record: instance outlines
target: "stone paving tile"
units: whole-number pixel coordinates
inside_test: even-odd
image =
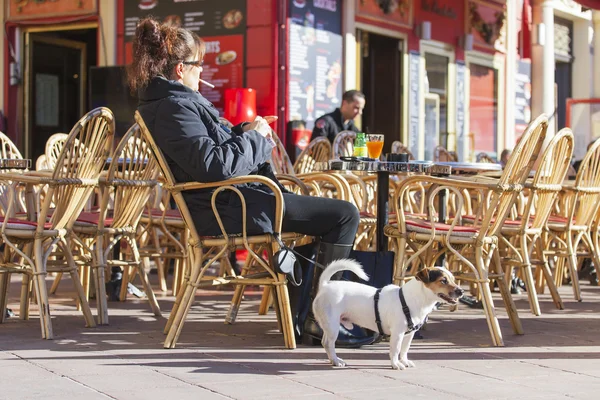
[[[199,292],[176,349],[162,349],[165,318],[155,318],[144,299],[131,299],[124,303],[109,303],[111,325],[85,329],[80,312],[76,311],[67,281],[51,299],[55,337],[52,341],[41,340],[37,309],[33,305],[31,321],[10,319],[0,327],[0,399],[116,398],[129,400],[138,398],[217,399],[395,399],[399,398],[490,399],[591,399],[600,391],[600,288],[582,284],[584,302],[573,302],[570,286],[560,287],[566,309],[556,311],[547,294],[540,296],[543,315],[536,317],[531,315],[525,295],[515,296],[526,334],[522,336],[514,335],[498,295],[494,294],[506,348],[491,347],[488,329],[482,311],[461,307],[455,313],[444,309],[434,312],[421,340],[414,340],[409,356],[418,366],[414,369],[395,371],[390,368],[387,342],[356,349],[339,349],[339,353],[349,364],[350,368],[342,369],[330,367],[322,347],[298,346],[297,350],[285,350],[272,310],[265,316],[257,316],[257,308],[261,297],[254,292],[247,292],[235,325],[225,325],[223,321],[231,296],[231,291]],[[159,302],[166,318],[173,303],[173,298],[158,294]],[[9,306],[17,311],[18,282],[10,291]]]
[[[237,399],[251,400],[252,399],[278,399],[287,398],[288,395],[298,394],[312,398],[313,395],[318,395],[323,394],[323,390],[313,386],[293,381],[293,380],[281,377],[264,376],[259,379],[255,379],[243,381],[213,383],[209,382],[202,386],[219,393]],[[334,393],[330,390],[326,390],[325,393]]]

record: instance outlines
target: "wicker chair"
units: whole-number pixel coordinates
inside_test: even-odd
[[[335,136],[332,147],[333,149],[333,158],[336,159],[340,158],[342,156],[353,156],[354,142],[356,138],[356,132],[352,131],[341,131]]]
[[[332,146],[328,139],[324,137],[317,137],[309,143],[307,147],[301,152],[294,164],[294,168],[295,174],[302,174],[314,171],[316,163],[329,161],[332,157]]]
[[[286,150],[278,136],[273,130],[272,133],[272,137],[277,146],[273,147],[271,165],[275,174],[293,175],[295,174],[294,167],[288,155]]]
[[[458,161],[457,157],[455,152],[451,152],[442,146],[436,146],[434,150],[434,160],[432,161],[445,162],[453,162]]]
[[[597,139],[590,147],[580,165],[575,181],[572,185],[563,185],[563,190],[557,202],[560,212],[550,215],[547,226],[550,237],[545,246],[546,250],[550,256],[558,258],[557,266],[554,276],[556,285],[560,286],[565,275],[564,266],[566,260],[575,299],[581,302],[581,293],[577,273],[578,257],[591,257],[597,272],[600,272],[600,261],[595,244],[597,241],[597,237],[592,238],[591,234],[597,232],[593,227],[600,203],[600,139]]]
[[[28,202],[28,211],[32,220],[28,221],[6,219],[2,221],[1,234],[6,251],[22,257],[24,263],[14,264],[11,257],[5,257],[0,264],[0,269],[10,272],[24,273],[33,277],[37,302],[39,307],[42,335],[44,339],[53,339],[52,323],[45,279],[48,271],[66,272],[70,274],[87,326],[95,326],[95,322],[85,295],[77,270],[77,263],[72,254],[71,246],[73,237],[72,229],[89,196],[98,184],[98,178],[112,149],[112,142],[114,134],[114,118],[111,111],[102,107],[91,111],[79,120],[68,136],[57,160],[53,173],[45,173],[34,171],[24,174],[0,174],[0,182],[10,186],[13,195],[9,204],[7,216],[15,205],[14,196],[15,187],[21,184],[32,185],[48,185],[47,194],[40,209],[34,211],[35,203],[29,195]],[[67,265],[52,265],[47,261],[50,254],[56,247]],[[2,287],[0,291],[0,298],[7,296],[6,288]],[[85,146],[83,152],[81,146],[75,145],[77,141]],[[29,302],[28,298],[21,297],[21,302]]]
[[[545,137],[548,124],[546,115],[542,115],[533,121],[526,130],[521,141],[515,149],[499,180],[481,177],[465,178],[444,178],[429,176],[420,176],[410,177],[401,182],[398,190],[398,199],[405,199],[404,192],[411,189],[415,182],[436,185],[431,188],[427,201],[428,211],[427,220],[405,216],[403,212],[403,204],[394,204],[398,220],[397,225],[387,225],[384,232],[396,242],[397,250],[394,277],[395,283],[399,284],[404,281],[407,267],[418,260],[425,266],[433,265],[441,254],[446,254],[446,261],[451,265],[457,264],[468,269],[469,273],[456,272],[457,279],[477,283],[480,293],[493,345],[503,346],[502,334],[495,311],[490,288],[490,279],[496,279],[515,333],[523,334],[521,323],[502,270],[497,250],[498,236],[503,225],[534,164]],[[492,193],[486,208],[480,207],[474,217],[475,224],[471,225],[462,224],[464,189]],[[455,215],[450,219],[438,222],[438,214],[435,207],[439,202],[437,194],[446,189],[454,195],[457,206]],[[406,260],[407,246],[415,252]],[[436,251],[434,244],[440,249]]]
[[[392,142],[391,151],[391,153],[396,154],[400,154],[405,153],[409,155],[409,160],[414,160],[415,158],[410,150],[401,142],[396,140],[396,141]]]
[[[45,147],[46,165],[46,169],[51,170],[55,168],[58,158],[66,140],[68,135],[64,133],[55,133],[49,137],[46,143]]]
[[[496,161],[486,153],[485,152],[481,152],[477,154],[476,158],[476,162],[487,163],[496,163]]]
[[[160,309],[139,255],[136,237],[137,225],[153,188],[156,184],[159,171],[158,163],[152,155],[150,147],[145,141],[137,124],[134,124],[124,135],[115,150],[105,178],[100,179],[101,195],[100,211],[96,213],[86,213],[85,218],[80,217],[74,225],[73,230],[81,247],[94,256],[93,261],[99,324],[108,324],[108,315],[105,286],[105,266],[119,266],[124,267],[123,277],[129,276],[129,268],[136,267],[154,314],[160,316]],[[128,243],[128,253],[132,259],[128,260],[123,259],[117,260],[112,259],[111,254],[114,247],[122,239]],[[128,280],[123,278],[122,287],[127,287]]]
[[[154,141],[140,114],[136,111],[135,118],[141,129],[145,139],[150,145],[165,179],[164,187],[171,192],[190,234],[189,245],[191,249],[189,274],[185,280],[185,288],[178,295],[165,329],[166,337],[164,348],[174,348],[184,325],[184,321],[194,300],[196,291],[198,287],[228,284],[233,284],[237,286],[227,318],[227,322],[234,323],[241,300],[244,285],[263,285],[273,287],[276,309],[284,339],[284,343],[287,348],[296,347],[285,275],[276,273],[273,267],[273,255],[278,246],[274,235],[280,235],[283,241],[293,241],[303,236],[293,233],[280,233],[283,216],[283,198],[280,190],[274,182],[267,178],[259,176],[236,177],[223,182],[203,183],[196,182],[176,183],[164,156]],[[233,186],[250,182],[259,182],[268,186],[275,193],[276,204],[274,226],[274,234],[268,234],[249,236],[245,233],[245,225],[241,236],[228,234],[223,227],[214,201],[216,196],[223,190],[230,190],[240,196],[242,201],[242,221],[246,221],[245,210],[245,202],[241,193]],[[209,189],[216,189],[213,195],[213,210],[222,231],[222,236],[214,237],[203,237],[198,234],[188,207],[181,192],[188,190]],[[202,282],[202,277],[214,261],[222,258],[230,247],[243,245],[248,251],[248,259],[255,262],[261,272],[235,277],[225,277]],[[268,253],[268,261],[262,258],[262,250]]]
[[[505,275],[507,279],[511,278],[513,267],[522,268],[531,310],[536,316],[541,314],[534,281],[532,267],[534,263],[538,265],[547,283],[556,306],[560,309],[564,307],[551,273],[545,253],[544,232],[555,201],[567,172],[574,146],[573,135],[569,128],[565,128],[558,132],[545,149],[542,159],[531,182],[527,182],[528,198],[525,206],[520,214],[519,219],[507,220],[501,230],[500,252],[505,254],[501,263],[506,268]]]

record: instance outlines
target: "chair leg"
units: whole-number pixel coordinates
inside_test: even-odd
[[[541,315],[541,312],[537,295],[535,288],[535,284],[533,276],[531,261],[529,255],[529,248],[527,244],[527,239],[526,235],[521,235],[521,244],[520,248],[521,250],[521,256],[523,260],[524,265],[522,268],[523,276],[527,290],[528,297],[530,305],[531,312],[537,316]]]
[[[101,235],[97,237],[95,245],[95,262],[93,274],[96,290],[96,300],[98,324],[101,325],[109,325],[108,307],[108,303],[106,291],[105,280],[106,267],[107,261],[105,255],[104,237]]]
[[[187,286],[191,279],[191,272],[192,274],[197,263],[200,263],[202,266],[203,258],[203,248],[195,249],[189,252],[185,262],[186,262],[186,265],[184,281],[184,287]],[[183,299],[184,291],[179,291],[178,295],[176,296],[176,300],[173,306],[163,332],[166,335],[169,331],[175,318],[177,311],[181,304]]]
[[[51,294],[55,294],[58,288],[62,278],[63,274],[62,272],[57,272],[54,278],[54,280],[49,292]]]
[[[576,251],[577,241],[573,241],[572,235],[568,234],[567,237],[567,262],[571,279],[571,284],[573,289],[574,297],[578,302],[582,301],[577,271],[577,260]]]
[[[266,286],[264,287],[258,314],[261,315],[266,315],[270,306],[273,302],[272,295],[272,287],[270,286]]]
[[[510,286],[507,284],[505,279],[501,278],[497,280],[499,289],[510,321],[513,329],[514,333],[520,335],[524,333],[522,326],[514,300],[511,295],[510,290]],[[502,273],[500,256],[496,248],[493,255],[493,262],[498,273]],[[491,290],[490,293],[491,296]],[[493,302],[492,305],[493,308]],[[496,321],[497,324],[497,318]]]
[[[34,263],[33,267],[34,271],[36,294],[39,310],[42,335],[42,339],[53,339],[53,331],[48,299],[48,295],[45,281],[46,269],[42,262],[43,258],[42,239],[36,239],[33,246],[34,258]]]
[[[406,260],[405,258],[406,248],[406,240],[403,238],[395,238],[397,245],[397,251],[395,255],[394,265],[393,282],[395,285],[402,286],[404,283],[405,271],[408,266],[405,264]]]
[[[32,284],[33,283],[30,274],[24,274],[22,278],[21,286],[20,301],[20,312],[19,319],[24,320],[28,320],[29,316],[31,300]]]
[[[556,307],[560,310],[564,309],[564,305],[562,301],[561,297],[555,284],[548,262],[548,260],[544,253],[546,246],[543,238],[539,237],[536,240],[535,247],[537,255],[538,260],[541,260],[541,264],[538,265],[543,275],[541,280],[545,281],[547,285],[551,295],[554,303]]]
[[[275,289],[277,296],[280,312],[282,331],[286,348],[291,349],[295,349],[296,345],[291,312],[289,294],[286,284],[276,285]],[[285,282],[285,276],[280,274],[278,279],[282,282]]]
[[[7,272],[2,272],[0,275],[0,314],[1,312],[0,319],[0,323],[4,323],[6,316],[6,311],[8,300],[8,292],[11,275],[11,273]]]
[[[196,292],[196,286],[202,278],[203,272],[202,258],[200,249],[194,248],[197,253],[194,257],[195,262],[191,274],[189,283],[182,288],[181,303],[175,306],[172,312],[174,316],[167,334],[167,337],[164,343],[164,348],[175,348],[177,341],[182,330],[185,319],[194,300]]]
[[[236,285],[236,287],[231,302],[230,308],[226,316],[225,321],[226,324],[232,324],[235,322],[243,296],[243,293],[245,289],[245,285]],[[245,261],[240,275],[242,276],[248,274],[253,260],[252,256],[248,255]],[[250,251],[254,251],[254,246],[253,246]]]
[[[145,292],[151,307],[155,316],[160,317],[162,316],[159,305],[149,281],[149,279],[144,264],[140,262],[139,251],[135,242],[135,238],[128,237],[127,240],[133,256],[134,262],[136,262],[138,273],[142,282]]]
[[[589,235],[587,232],[585,235],[584,233],[583,239],[587,246],[592,256],[592,259],[595,270],[598,277],[600,277],[600,258],[598,254],[598,248],[596,244]],[[595,231],[594,234],[596,234]]]
[[[70,270],[69,272],[76,291],[84,318],[86,322],[86,327],[95,327],[96,325],[94,317],[93,317],[89,303],[86,297],[84,288],[81,283],[80,277],[78,273],[78,269],[72,256],[70,243],[65,241],[63,242],[59,242],[59,246],[60,246],[69,266]]]
[[[127,291],[130,280],[131,268],[128,266],[124,266],[121,268],[123,268],[121,284],[119,296],[119,299],[121,302],[126,301],[127,295]]]
[[[488,326],[491,335],[493,346],[504,346],[501,332],[498,320],[495,311],[491,291],[488,283],[488,274],[484,267],[482,248],[478,246],[475,251],[476,270],[478,284],[482,302]],[[503,283],[502,279],[498,279],[499,288]]]

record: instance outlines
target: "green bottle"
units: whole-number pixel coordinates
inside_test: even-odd
[[[354,144],[353,156],[358,157],[368,157],[368,150],[366,144],[366,138],[364,133],[357,133],[356,136]]]

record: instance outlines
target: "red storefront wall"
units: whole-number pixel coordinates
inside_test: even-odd
[[[247,28],[245,36],[245,60],[244,73],[245,87],[256,89],[258,115],[275,115],[277,100],[277,25],[277,0],[246,0],[247,15],[245,15]],[[129,62],[128,52],[125,48],[124,33],[124,2],[129,0],[119,0],[117,11],[117,64],[124,65]]]

